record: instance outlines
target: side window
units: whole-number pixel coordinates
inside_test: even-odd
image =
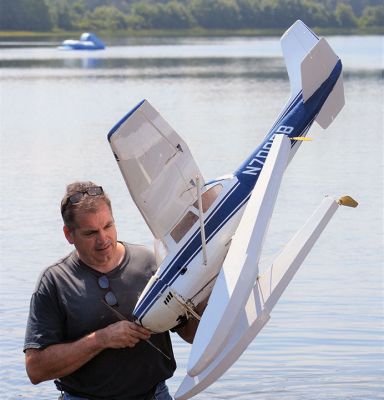
[[[199,218],[197,214],[193,213],[192,211],[188,211],[186,214],[170,233],[171,236],[177,244],[185,235],[191,228]],[[220,193],[222,189],[222,184],[217,184],[206,191],[202,195],[202,200],[203,212],[207,211],[216,199]],[[198,211],[198,203],[197,201],[193,205]]]
[[[202,194],[202,202],[203,212],[206,212],[210,207],[216,199],[220,193],[222,189],[222,184],[218,184],[212,187]],[[197,210],[198,208],[198,202],[196,201],[193,205]]]
[[[190,211],[189,210],[186,214],[170,233],[172,238],[174,239],[177,244],[190,229],[199,218],[197,215]]]

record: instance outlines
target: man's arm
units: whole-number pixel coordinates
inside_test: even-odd
[[[141,340],[149,339],[151,333],[144,328],[132,322],[126,321],[121,321],[110,325],[105,328],[98,330],[78,340],[70,343],[63,343],[51,345],[42,350],[34,349],[26,349],[26,369],[30,380],[33,384],[37,384],[43,381],[59,378],[70,374],[78,369],[89,361],[103,350],[109,348],[117,348],[134,347]]]

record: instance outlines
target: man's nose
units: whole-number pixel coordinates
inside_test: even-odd
[[[97,233],[96,239],[98,243],[102,243],[106,240],[107,236],[105,232],[101,230]]]

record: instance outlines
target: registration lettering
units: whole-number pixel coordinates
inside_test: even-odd
[[[269,153],[271,147],[276,134],[282,134],[289,135],[294,129],[294,127],[285,125],[280,125],[275,131],[275,133],[265,142],[263,146],[250,161],[242,172],[244,174],[256,176],[259,174]]]
[[[272,135],[269,139],[269,140],[265,142],[263,146],[256,154],[251,160],[242,172],[244,174],[252,175],[257,176],[261,170],[268,155],[274,139],[275,135]]]

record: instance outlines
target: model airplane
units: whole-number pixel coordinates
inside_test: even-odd
[[[142,101],[110,131],[108,138],[131,195],[155,237],[155,253],[159,267],[141,295],[133,312],[136,321],[156,333],[173,328],[192,316],[200,319],[195,310],[196,306],[210,296],[208,304],[202,316],[191,350],[187,374],[175,397],[179,399],[186,399],[198,393],[220,377],[242,353],[268,320],[272,309],[326,225],[340,204],[356,206],[354,200],[347,196],[337,201],[327,197],[273,263],[268,271],[259,276],[258,265],[264,240],[284,171],[314,121],[326,129],[344,105],[341,62],[325,40],[318,38],[302,21],[298,21],[282,36],[281,43],[291,85],[291,97],[263,141],[231,176],[205,182],[186,144],[146,100]]]

